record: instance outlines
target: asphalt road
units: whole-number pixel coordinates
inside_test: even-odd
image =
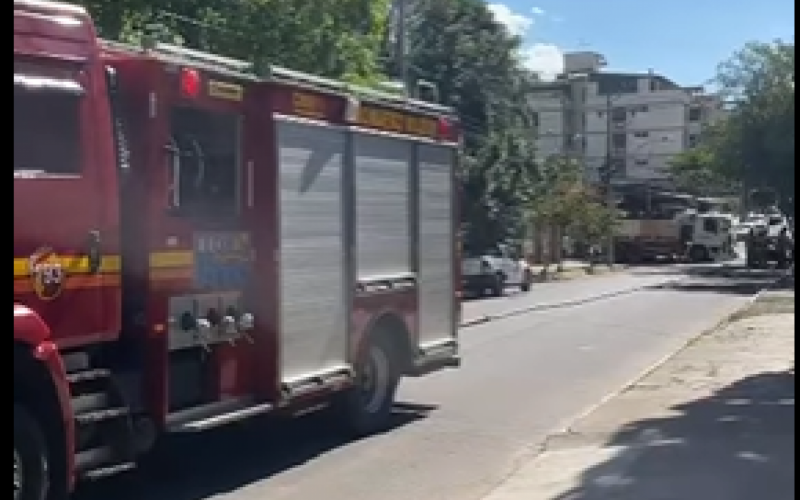
[[[510,288],[506,292],[505,296],[497,298],[490,297],[466,300],[463,304],[462,313],[462,320],[468,322],[480,317],[501,315],[509,311],[524,308],[549,306],[585,300],[590,300],[614,294],[623,293],[682,277],[682,271],[687,266],[654,266],[652,267],[640,267],[624,272],[616,272],[569,280],[540,283],[535,283],[529,292],[523,292]]]
[[[569,421],[654,363],[743,303],[764,283],[768,277],[716,269],[652,268],[578,281],[542,284],[528,294],[469,304],[466,309],[478,314],[559,298],[569,300],[592,289],[606,294],[621,287],[632,291],[578,306],[549,309],[490,322],[462,330],[464,367],[403,383],[393,431],[356,442],[342,442],[325,430],[323,421],[313,417],[286,425],[249,424],[174,443],[160,468],[113,479],[83,493],[79,500],[403,500],[478,500],[513,471],[516,463],[534,452],[547,434],[567,425]],[[683,282],[665,284],[684,275]]]

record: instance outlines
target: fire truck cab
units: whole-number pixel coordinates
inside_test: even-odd
[[[15,500],[55,498],[72,490],[77,479],[97,479],[130,470],[162,433],[197,432],[271,412],[291,416],[324,409],[355,434],[373,433],[387,424],[399,379],[459,365],[456,236],[456,165],[459,140],[457,124],[449,109],[278,68],[257,75],[246,62],[165,44],[136,47],[98,40],[90,16],[80,7],[37,0],[14,0],[14,386]]]

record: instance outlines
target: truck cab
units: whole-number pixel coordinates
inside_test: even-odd
[[[733,257],[735,251],[734,218],[729,214],[714,212],[696,214],[684,223],[689,224],[691,237],[688,243],[687,254],[691,262],[704,262],[725,260]]]

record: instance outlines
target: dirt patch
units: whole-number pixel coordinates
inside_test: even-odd
[[[740,320],[756,316],[774,314],[795,314],[795,298],[793,293],[789,294],[788,293],[774,294],[768,292],[763,295],[750,306],[732,316],[731,322]]]

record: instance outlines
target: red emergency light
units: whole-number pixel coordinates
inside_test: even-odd
[[[201,87],[201,76],[197,70],[189,68],[183,68],[180,73],[180,89],[181,93],[184,97],[195,98],[199,96]]]
[[[443,139],[454,140],[457,138],[457,133],[456,129],[455,124],[446,118],[440,117],[438,120],[438,136]]]

